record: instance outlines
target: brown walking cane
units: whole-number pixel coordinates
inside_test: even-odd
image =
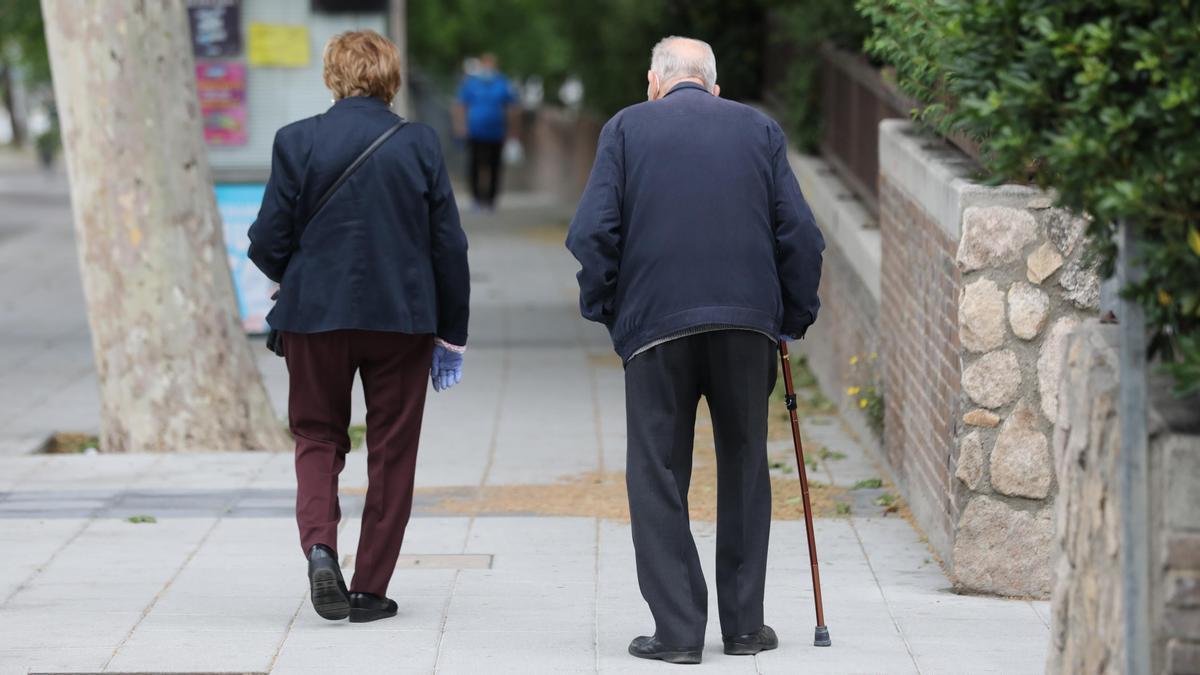
[[[828,629],[824,620],[822,599],[809,490],[797,412],[797,401],[793,383],[787,344],[782,338],[779,343],[779,347],[786,394],[786,404],[789,411],[796,458],[801,486],[809,555],[811,567],[817,625],[815,629],[814,646],[830,646],[831,642]]]

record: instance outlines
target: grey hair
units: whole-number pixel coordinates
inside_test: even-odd
[[[710,90],[715,86],[717,79],[716,59],[711,46],[704,41],[678,36],[669,36],[658,42],[652,49],[650,68],[664,84],[683,78],[692,77],[700,79],[706,89]],[[694,49],[675,49],[681,43]]]

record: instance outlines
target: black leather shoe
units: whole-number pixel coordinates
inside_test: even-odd
[[[318,544],[309,549],[308,574],[310,582],[310,595],[313,606],[319,616],[329,620],[339,620],[347,618],[350,614],[349,594],[342,576],[336,553],[324,545]]]
[[[772,650],[778,648],[778,639],[774,630],[770,626],[764,625],[756,631],[741,635],[724,637],[724,653],[728,655],[753,655],[763,651]]]
[[[399,607],[396,602],[388,598],[365,592],[355,592],[350,594],[350,602],[349,619],[351,623],[363,623],[396,616]]]
[[[636,638],[630,643],[628,651],[633,656],[644,659],[659,660],[675,664],[701,664],[703,646],[681,648],[664,645],[656,636],[641,636]]]

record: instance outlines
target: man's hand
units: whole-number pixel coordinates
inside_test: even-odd
[[[465,349],[451,345],[439,339],[435,344],[431,368],[431,380],[435,391],[443,391],[448,389],[461,381]]]

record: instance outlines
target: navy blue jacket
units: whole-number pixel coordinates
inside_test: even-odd
[[[816,318],[824,242],[788,163],[786,138],[776,122],[748,106],[713,96],[698,85],[684,82],[658,101],[640,103],[618,112],[603,128],[592,173],[568,233],[567,246],[582,266],[578,276],[582,315],[608,327],[617,353],[626,360],[648,343],[694,328],[708,326],[737,327],[801,337]]]
[[[339,100],[327,112],[283,127],[275,137],[271,173],[258,217],[249,229],[249,257],[267,277],[281,284],[279,296],[266,321],[274,328],[302,334],[342,329],[359,329],[436,335],[453,344],[466,345],[469,305],[467,246],[437,136],[428,125],[407,123],[355,171],[297,237],[297,231],[326,190],[371,142],[399,120],[384,101],[371,97],[353,97]]]

